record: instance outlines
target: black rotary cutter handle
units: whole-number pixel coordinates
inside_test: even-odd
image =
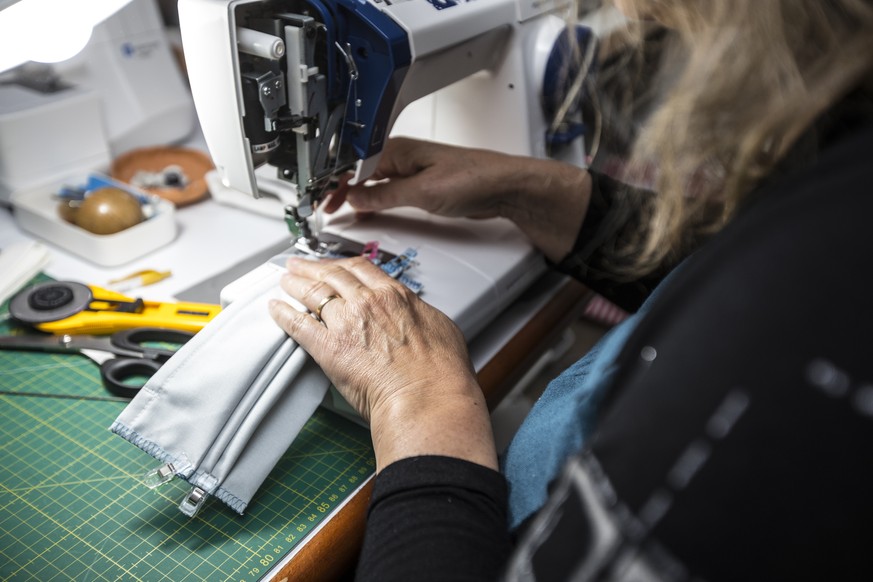
[[[186,331],[163,328],[133,328],[114,333],[111,337],[112,345],[123,350],[141,354],[141,357],[119,357],[108,360],[101,365],[101,378],[107,389],[114,394],[126,398],[134,398],[145,383],[130,383],[131,379],[141,377],[148,379],[156,373],[161,366],[165,362],[175,353],[175,349],[146,346],[147,341],[182,345],[192,338],[194,334]]]

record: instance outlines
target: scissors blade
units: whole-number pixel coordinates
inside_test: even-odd
[[[32,350],[59,353],[82,353],[99,364],[113,355],[132,357],[143,357],[140,352],[122,348],[113,345],[108,337],[102,336],[74,335],[65,334],[61,335],[25,335],[0,337],[0,349],[19,350]],[[102,352],[105,356],[95,353]]]
[[[10,336],[0,337],[0,349],[19,350],[34,350],[52,352],[74,352],[79,350],[71,345],[71,336],[55,335],[38,336],[36,335],[23,335],[19,336]]]
[[[116,357],[115,354],[106,351],[83,348],[78,350],[78,352],[90,359],[99,365],[101,365],[105,362]]]
[[[140,358],[144,356],[141,350],[129,349],[115,344],[110,336],[78,335],[68,336],[70,346],[101,363],[95,358],[89,352],[98,351],[107,353],[110,357],[113,355],[123,357]]]

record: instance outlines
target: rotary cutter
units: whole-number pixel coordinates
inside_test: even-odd
[[[42,331],[58,334],[108,334],[127,329],[146,327],[168,328],[196,333],[222,309],[219,305],[181,302],[176,303],[147,301],[140,298],[133,298],[95,286],[72,282],[58,282],[53,281],[38,284],[22,291],[10,301],[9,314],[17,320],[32,325]]]

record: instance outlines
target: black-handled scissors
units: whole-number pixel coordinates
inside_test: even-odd
[[[103,383],[111,393],[126,398],[133,398],[152,375],[174,354],[176,350],[193,337],[193,333],[180,330],[163,328],[130,328],[108,336],[88,335],[27,335],[0,337],[0,349],[29,350],[63,353],[80,353],[99,364]],[[147,346],[148,343],[173,344],[173,348]],[[145,378],[140,382],[132,382],[139,378]]]

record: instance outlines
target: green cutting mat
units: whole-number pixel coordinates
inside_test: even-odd
[[[153,491],[140,484],[140,476],[158,463],[153,458],[107,430],[125,405],[102,388],[97,366],[83,356],[0,351],[0,580],[258,580],[374,471],[374,459],[367,430],[330,412],[319,409],[259,490],[243,517],[212,498],[195,519],[186,518],[176,507],[189,486],[178,479]],[[7,321],[0,324],[0,335],[14,333]],[[5,305],[0,308],[0,319],[6,312]]]

